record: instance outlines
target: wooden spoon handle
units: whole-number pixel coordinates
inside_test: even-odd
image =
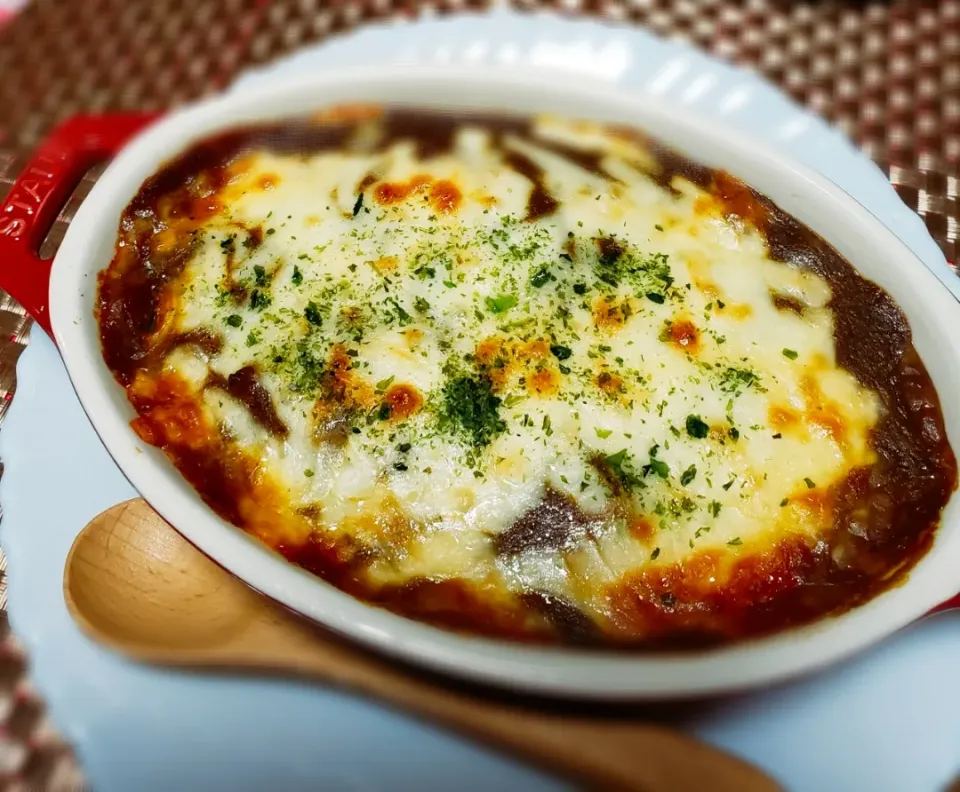
[[[750,765],[680,733],[641,722],[598,721],[577,716],[552,714],[501,706],[484,701],[438,696],[431,686],[429,695],[421,696],[424,691],[406,690],[379,693],[381,698],[390,699],[410,710],[430,717],[447,726],[528,759],[549,771],[581,781],[590,789],[627,792],[772,792],[778,789],[776,784]]]
[[[747,763],[673,730],[630,720],[544,712],[462,692],[413,675],[329,639],[318,642],[315,630],[297,617],[277,610],[247,633],[247,640],[265,654],[260,661],[273,667],[282,665],[300,672],[311,673],[426,718],[534,762],[547,770],[584,782],[589,788],[623,792],[774,792],[781,789],[773,780]]]

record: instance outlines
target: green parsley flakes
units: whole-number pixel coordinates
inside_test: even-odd
[[[515,306],[518,301],[516,296],[512,295],[501,295],[496,297],[486,297],[485,302],[487,309],[493,313],[498,314],[504,313]]]
[[[641,476],[638,476],[629,453],[626,449],[623,449],[615,454],[604,456],[603,461],[609,470],[616,478],[624,488],[629,489],[640,486],[644,486],[642,480]]]
[[[304,311],[304,317],[309,323],[318,327],[322,326],[323,323],[321,313],[319,308],[315,302],[309,301]]]
[[[701,439],[706,438],[709,432],[709,426],[697,415],[692,414],[687,416],[685,424],[686,433],[691,437],[697,439]]]
[[[540,268],[531,278],[531,285],[536,288],[540,288],[556,278],[548,271],[544,268]]]
[[[451,379],[444,385],[442,393],[443,400],[440,417],[440,428],[448,431],[461,432],[467,435],[475,446],[485,446],[506,429],[506,423],[500,418],[499,411],[501,400],[493,394],[492,383],[488,376],[482,375],[477,377],[462,376]]]
[[[670,470],[668,464],[652,456],[651,457],[649,463],[643,467],[644,475],[651,473],[651,472],[663,479],[667,479],[670,474]]]

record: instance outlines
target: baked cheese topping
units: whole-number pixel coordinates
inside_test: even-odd
[[[152,365],[136,370],[128,384],[134,404],[150,402],[162,381],[177,392],[177,421],[145,408],[139,430],[146,439],[168,448],[194,445],[245,458],[243,493],[233,495],[231,518],[281,552],[310,545],[330,551],[318,572],[376,601],[419,581],[458,582],[475,602],[511,615],[516,632],[600,633],[615,639],[646,639],[660,630],[658,618],[623,604],[623,591],[649,593],[657,612],[673,607],[678,596],[701,603],[754,568],[765,586],[792,573],[783,555],[826,548],[837,524],[837,489],[878,460],[870,438],[884,411],[881,398],[838,363],[831,285],[823,275],[773,257],[751,191],[722,173],[706,184],[668,166],[643,136],[587,122],[541,117],[526,126],[447,118],[442,146],[410,134],[388,134],[383,115],[362,111],[339,120],[337,145],[246,147],[233,154],[214,178],[194,177],[187,187],[189,206],[160,197],[146,245],[159,257],[178,251],[159,300],[162,321],[148,336]],[[330,573],[331,565],[349,568],[349,583]],[[682,579],[683,595],[666,583]]]

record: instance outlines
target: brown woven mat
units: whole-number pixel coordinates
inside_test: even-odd
[[[919,213],[952,264],[960,258],[960,0],[576,0],[515,0],[517,8],[554,7],[572,15],[588,13],[642,25],[656,33],[690,41],[726,59],[756,68],[799,100],[844,128],[886,171],[904,201]],[[131,108],[164,109],[223,87],[243,68],[372,20],[484,7],[485,0],[60,0],[34,0],[0,35],[0,197],[26,154],[56,122],[78,112]],[[0,648],[0,790],[77,790],[82,782],[68,751],[44,722],[42,705],[23,685],[27,661],[9,636]],[[0,421],[15,388],[15,362],[26,340],[27,322],[18,306],[3,294],[0,298]],[[0,609],[5,608],[4,561],[0,554]]]

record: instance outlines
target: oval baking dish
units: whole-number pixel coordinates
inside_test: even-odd
[[[442,671],[540,692],[589,697],[690,695],[761,683],[813,668],[861,648],[927,612],[955,593],[960,534],[954,515],[956,407],[935,397],[956,391],[960,357],[940,340],[956,330],[958,306],[937,279],[886,229],[834,185],[777,154],[671,108],[602,90],[490,73],[409,69],[314,77],[272,92],[211,100],[155,123],[123,149],[81,207],[55,259],[49,281],[49,323],[82,403],[112,456],[150,503],[200,548],[256,588],[344,634]],[[69,179],[54,178],[121,143],[138,122],[108,127],[108,140],[64,128],[31,165],[11,199],[53,207]],[[35,246],[46,209],[31,217],[8,200],[0,240]],[[362,112],[301,122],[314,141],[308,153],[286,119],[347,103],[390,105],[386,117]],[[39,264],[25,283],[3,283],[44,324],[47,286]],[[196,470],[245,452],[248,460],[234,467],[230,499]],[[340,592],[230,527],[224,517],[340,587]],[[309,183],[331,198],[308,211],[296,186]],[[247,142],[231,153],[210,151],[238,134]],[[182,269],[168,279],[145,279],[171,262]],[[458,259],[443,270],[433,244]],[[136,288],[155,302],[137,315]],[[738,266],[724,268],[724,251],[736,248]],[[183,428],[207,421],[200,441]],[[170,460],[198,487],[211,511]]]

